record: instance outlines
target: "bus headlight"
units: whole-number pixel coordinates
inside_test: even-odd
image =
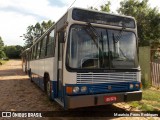
[[[139,84],[135,84],[136,89],[137,88],[140,88],[140,85]]]
[[[134,85],[132,84],[130,84],[129,88],[132,89],[133,89]]]
[[[82,86],[84,87],[81,87],[81,92],[86,92],[87,91],[87,87],[86,86]]]
[[[79,91],[79,87],[73,87],[73,93],[78,93]]]

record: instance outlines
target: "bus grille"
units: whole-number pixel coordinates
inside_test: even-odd
[[[137,78],[137,76],[138,72],[118,72],[114,73],[77,73],[77,84],[85,84],[90,83],[88,84],[101,83],[110,83],[123,82],[127,82],[138,81]]]

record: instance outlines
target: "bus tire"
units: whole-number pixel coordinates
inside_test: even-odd
[[[49,77],[49,75],[46,76],[44,81],[45,81],[44,87],[46,87],[44,89],[46,93],[48,98],[50,99],[48,100],[52,100],[51,91],[51,83]]]

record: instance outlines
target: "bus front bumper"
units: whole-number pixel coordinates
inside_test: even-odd
[[[142,99],[142,91],[133,91],[131,92],[127,92],[113,93],[101,94],[89,95],[73,96],[66,96],[65,108],[68,109],[70,109],[82,107],[87,107],[92,106],[105,105],[115,103],[121,102],[138,101]]]

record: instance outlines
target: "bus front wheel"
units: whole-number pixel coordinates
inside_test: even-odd
[[[44,88],[47,95],[50,101],[51,99],[52,101],[51,97],[52,99],[51,94],[51,83],[49,79],[49,78],[48,74],[46,78],[45,77],[45,82],[44,87],[46,88]]]
[[[50,101],[51,99],[52,101],[51,96],[51,82],[49,80],[47,83],[47,95]]]

